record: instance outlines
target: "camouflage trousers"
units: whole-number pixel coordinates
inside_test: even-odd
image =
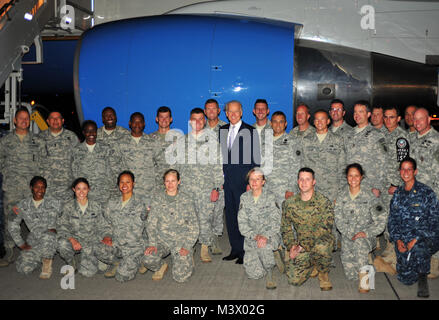
[[[48,231],[41,234],[35,235],[34,233],[30,233],[27,239],[27,243],[31,246],[31,250],[21,250],[20,254],[16,261],[16,268],[19,273],[28,274],[34,271],[37,267],[41,265],[42,259],[52,259],[56,251],[57,242],[55,233],[54,233]]]
[[[92,244],[80,242],[82,248],[79,252],[74,250],[70,241],[66,239],[58,239],[58,246],[57,250],[62,258],[68,263],[72,265],[75,254],[79,256],[79,265],[78,272],[82,275],[86,277],[92,277],[97,273],[98,269],[98,260],[95,248],[98,246],[98,242]]]
[[[144,247],[125,247],[121,248],[113,244],[113,246],[109,246],[99,242],[95,248],[95,252],[97,259],[107,264],[113,264],[119,259],[119,265],[117,269],[115,277],[117,281],[121,282],[125,282],[134,279],[139,268],[141,264],[144,253]]]
[[[157,252],[150,255],[144,255],[143,260],[144,266],[153,271],[158,271],[165,262],[163,258],[171,254],[172,262],[172,276],[175,281],[180,282],[185,282],[192,275],[194,267],[193,262],[193,251],[191,247],[190,252],[185,256],[181,256],[178,252],[172,251],[168,245],[161,243],[157,244]]]
[[[350,280],[358,280],[358,275],[360,268],[368,264],[368,254],[372,251],[376,244],[376,238],[359,238],[354,241],[342,235],[341,260],[346,277]]]
[[[222,234],[222,212],[216,207],[221,204],[218,203],[219,199],[215,202],[210,202],[210,191],[203,191],[195,200],[196,213],[198,219],[200,232],[198,238],[200,243],[210,246],[212,245],[216,235]],[[221,233],[215,233],[220,229],[221,229]],[[221,228],[218,225],[221,219]]]
[[[214,235],[219,236],[223,235],[224,223],[224,206],[225,208],[224,192],[221,190],[219,193],[219,197],[215,204],[213,215],[213,218],[212,227]]]
[[[396,267],[398,280],[406,285],[410,285],[418,281],[418,274],[426,274],[430,273],[430,262],[431,256],[439,250],[439,237],[435,237],[437,238],[422,240],[418,240],[410,251],[402,253],[397,249],[397,245],[395,243],[395,250],[397,258],[397,262]]]
[[[14,248],[15,244],[8,230],[9,221],[11,221],[15,216],[15,215],[12,209],[15,205],[17,205],[19,201],[31,195],[30,189],[28,188],[22,190],[18,190],[4,191],[3,194],[3,231],[2,229],[4,244],[5,248]]]
[[[265,276],[265,274],[275,266],[275,261],[273,251],[277,250],[278,246],[274,246],[268,243],[265,248],[259,248],[255,245],[250,246],[246,245],[247,239],[245,239],[244,246],[244,250],[245,250],[243,266],[247,274],[250,279],[259,279]],[[253,240],[254,244],[257,241]]]
[[[329,272],[332,256],[333,243],[326,243],[322,242],[317,244],[309,251],[303,251],[297,255],[294,260],[289,260],[286,265],[286,273],[289,283],[296,286],[300,286],[309,278],[312,271],[315,266],[318,271],[324,273]]]

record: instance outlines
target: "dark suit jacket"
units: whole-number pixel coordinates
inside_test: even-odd
[[[242,183],[246,184],[245,177],[249,170],[261,164],[260,143],[257,130],[252,126],[243,122],[238,132],[235,137],[231,150],[228,150],[227,142],[227,138],[230,126],[230,123],[220,127],[220,132],[219,136],[223,160],[223,168],[225,185],[229,184]]]

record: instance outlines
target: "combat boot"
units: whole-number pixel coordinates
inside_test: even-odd
[[[368,293],[370,290],[369,280],[368,276],[368,272],[359,272],[359,292],[362,293]],[[367,279],[364,279],[365,278]]]
[[[41,279],[48,279],[51,277],[52,271],[52,265],[53,259],[49,259],[43,258],[42,261],[42,270],[39,277]]]
[[[10,264],[14,262],[14,250],[15,249],[6,247],[5,249],[5,253],[2,259],[0,259],[0,267],[6,267]]]
[[[312,271],[310,275],[311,278],[313,278],[317,277],[319,273],[316,267],[314,266]]]
[[[219,236],[215,236],[215,239],[213,245],[211,247],[211,251],[213,255],[219,255],[223,253],[223,252],[220,246],[219,245]]]
[[[266,288],[269,289],[275,289],[277,286],[272,270],[272,269],[268,271],[266,275]]]
[[[112,264],[108,271],[104,273],[104,277],[107,278],[114,278],[116,274],[118,266],[119,266],[119,261],[117,261]]]
[[[282,252],[282,247],[281,249],[274,251],[274,256],[275,262],[280,273],[283,274],[285,271],[285,266],[283,261]]]
[[[429,273],[427,277],[430,279],[434,279],[438,277],[439,275],[439,259],[432,257],[431,260],[430,275]]]
[[[211,262],[212,260],[209,254],[208,246],[204,244],[202,244],[201,247],[201,251],[200,255],[201,261],[207,263],[207,262]]]
[[[418,279],[418,289],[417,296],[423,298],[428,298],[429,296],[429,290],[427,276],[426,274],[419,274]]]
[[[105,273],[108,269],[109,265],[99,260],[98,261],[98,272],[101,273]]]
[[[138,270],[139,273],[142,274],[146,273],[148,269],[144,266],[143,262],[142,262]]]
[[[373,264],[375,268],[376,272],[384,272],[392,275],[396,275],[397,273],[395,268],[389,263],[385,262],[383,258],[381,256],[377,256],[374,261]]]
[[[320,283],[320,287],[321,291],[328,291],[332,290],[332,284],[329,278],[329,276],[328,272],[319,272],[318,277]]]
[[[163,279],[164,275],[166,272],[168,268],[168,264],[166,263],[164,263],[160,268],[160,269],[153,274],[152,279],[153,280],[158,281]]]

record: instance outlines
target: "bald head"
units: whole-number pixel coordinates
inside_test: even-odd
[[[430,122],[430,118],[428,110],[424,108],[420,108],[415,111],[413,119],[414,119],[414,126],[417,132],[421,135],[422,135],[429,131],[431,127]]]

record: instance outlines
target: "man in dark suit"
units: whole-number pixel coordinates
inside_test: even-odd
[[[256,129],[250,125],[245,123],[241,120],[242,114],[242,106],[240,102],[235,100],[226,103],[226,114],[230,123],[220,127],[220,141],[223,159],[225,206],[226,223],[231,249],[231,253],[222,260],[233,260],[237,259],[236,264],[243,264],[244,251],[243,244],[244,238],[239,231],[237,217],[239,209],[240,197],[246,190],[247,185],[246,176],[249,170],[256,166],[259,166],[261,161],[259,136]]]

